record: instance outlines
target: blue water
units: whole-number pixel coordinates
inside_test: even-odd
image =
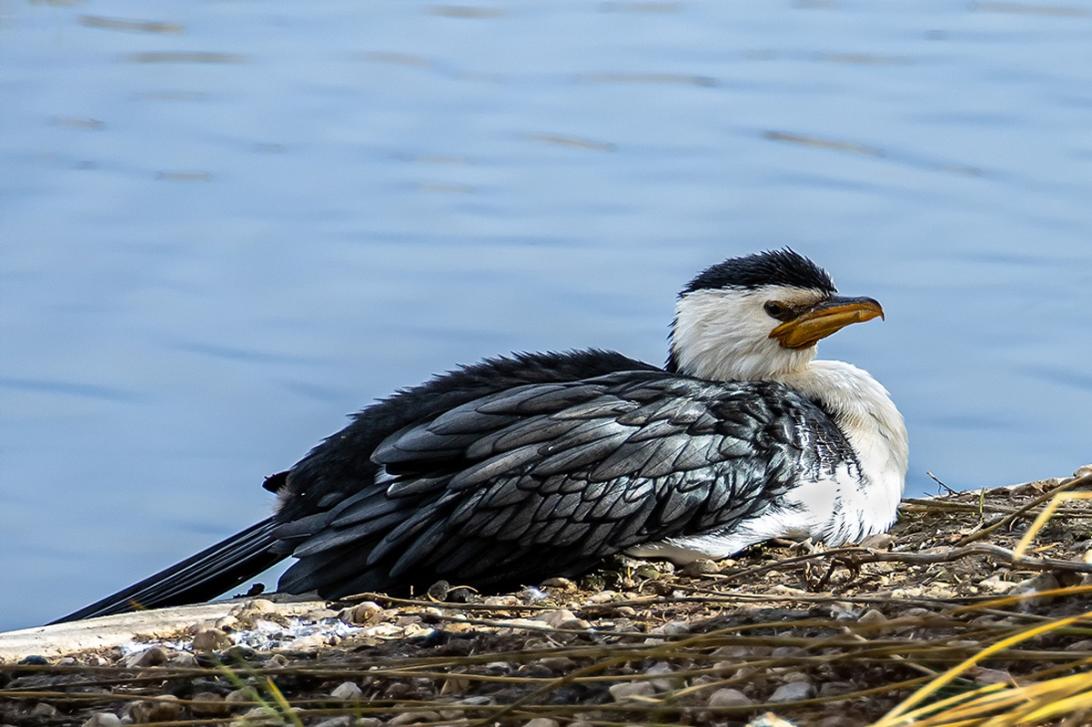
[[[880,298],[889,320],[849,329],[825,343],[821,355],[850,360],[870,370],[890,388],[911,426],[913,493],[935,491],[928,470],[958,488],[1066,474],[1092,457],[1092,7],[1029,2],[684,2],[572,1],[442,4],[404,0],[300,3],[86,1],[0,5],[0,606],[0,628],[33,624],[86,603],[269,513],[271,497],[258,487],[263,476],[286,467],[367,401],[455,364],[510,350],[602,346],[661,362],[674,293],[697,270],[724,257],[789,243],[831,269],[843,292]]]

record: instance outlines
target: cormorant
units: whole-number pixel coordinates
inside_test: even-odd
[[[835,546],[886,530],[894,522],[909,460],[905,422],[886,391],[870,374],[845,362],[815,360],[817,342],[845,326],[884,315],[874,299],[840,297],[828,272],[789,248],[725,260],[701,272],[677,296],[668,360],[663,368],[603,350],[511,355],[488,360],[447,373],[366,407],[288,470],[267,478],[263,486],[278,496],[274,515],[145,580],[61,619],[68,620],[208,600],[290,556],[297,560],[280,578],[278,590],[336,598],[359,592],[423,589],[440,579],[486,587],[536,583],[549,576],[579,576],[613,553],[675,560],[727,557],[752,544],[776,537],[808,537]]]

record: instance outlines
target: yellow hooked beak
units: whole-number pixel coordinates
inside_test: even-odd
[[[778,339],[782,347],[792,349],[805,348],[851,324],[868,321],[877,317],[884,318],[884,312],[881,305],[875,299],[864,297],[847,298],[835,296],[809,309],[793,319],[779,325],[770,333],[769,338]]]

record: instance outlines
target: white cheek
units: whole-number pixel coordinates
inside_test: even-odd
[[[816,351],[815,347],[798,350],[784,349],[778,341],[768,336],[779,323],[765,312],[764,303],[770,300],[799,300],[803,294],[806,303],[812,298],[818,299],[822,294],[790,289],[768,288],[755,291],[704,290],[689,294],[678,301],[676,309],[676,325],[673,338],[674,353],[680,369],[685,373],[709,380],[762,380],[797,370],[812,360]]]

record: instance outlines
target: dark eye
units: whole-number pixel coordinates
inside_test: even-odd
[[[791,316],[791,310],[785,305],[775,301],[765,302],[764,309],[767,314],[776,319],[784,320]]]

